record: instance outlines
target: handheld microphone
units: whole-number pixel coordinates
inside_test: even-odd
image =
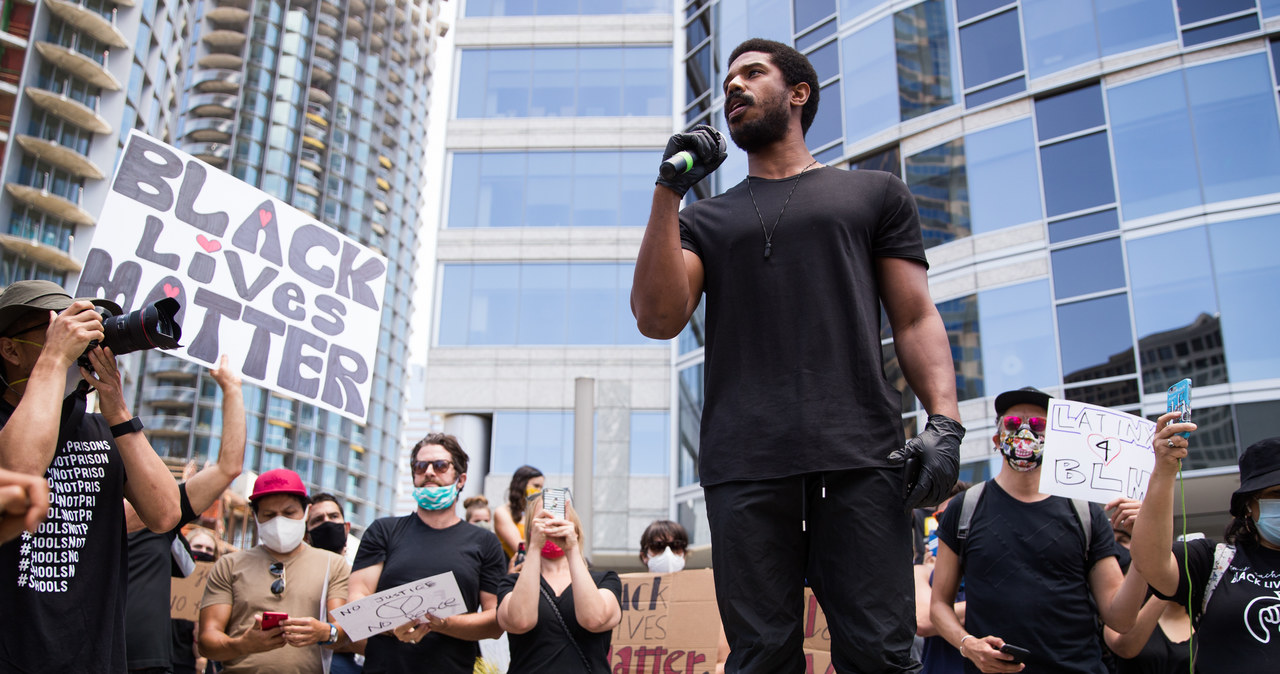
[[[693,168],[695,161],[694,155],[688,151],[680,151],[663,161],[659,170],[660,177],[664,180],[670,180],[681,174],[685,173]]]

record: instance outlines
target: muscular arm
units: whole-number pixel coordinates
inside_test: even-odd
[[[1170,412],[1159,417],[1153,443],[1156,459],[1142,507],[1134,524],[1131,545],[1133,565],[1143,576],[1152,588],[1168,597],[1177,591],[1179,584],[1179,567],[1172,551],[1173,539],[1173,509],[1175,485],[1181,459],[1188,453],[1185,448],[1168,448],[1166,441],[1178,432],[1195,430],[1195,425],[1190,423],[1172,423],[1177,416],[1178,412]]]
[[[495,593],[480,591],[480,611],[456,615],[445,619],[443,626],[433,630],[449,636],[468,641],[496,638],[501,635],[502,631],[498,625],[497,614],[497,599]]]
[[[348,603],[357,601],[375,593],[383,568],[383,564],[379,563],[351,572],[348,585]]]
[[[238,637],[232,637],[226,631],[231,613],[231,604],[214,604],[201,609],[198,624],[198,645],[202,656],[217,661],[226,661],[254,653],[277,649],[285,645],[284,628],[279,626],[267,631],[261,630],[260,615],[255,616],[255,625]]]
[[[929,616],[933,631],[958,648],[958,644],[967,634],[955,610],[954,605],[960,582],[959,557],[945,544],[940,542],[933,571],[933,580],[929,603]]]
[[[1107,645],[1116,655],[1122,658],[1129,659],[1136,657],[1151,637],[1167,603],[1157,597],[1151,597],[1142,608],[1134,625],[1131,629],[1123,633],[1118,632],[1110,627],[1104,627],[1104,638]]]
[[[875,261],[881,298],[893,330],[895,348],[906,380],[929,414],[942,414],[956,421],[960,418],[955,387],[955,376],[949,341],[942,320],[929,294],[927,271],[919,262],[902,258],[880,257]]]
[[[497,610],[498,625],[504,630],[513,634],[523,634],[536,627],[538,616],[538,603],[541,573],[541,546],[529,551],[514,587],[503,599]]]
[[[1114,556],[1097,561],[1089,573],[1089,585],[1098,609],[1099,616],[1105,625],[1119,632],[1126,632],[1132,629],[1146,595],[1146,582],[1136,569],[1131,569],[1128,575],[1123,575]]]
[[[682,248],[680,237],[678,216],[681,197],[667,187],[655,186],[650,216],[637,258],[631,294],[631,306],[641,333],[653,339],[669,339],[677,336],[698,306],[703,288],[703,264],[696,254]]]
[[[611,630],[621,621],[621,609],[617,597],[609,590],[597,587],[581,555],[573,554],[569,560],[571,581],[576,618],[580,626],[590,632],[597,633]]]
[[[211,375],[222,389],[222,427],[218,459],[214,465],[205,467],[186,482],[187,495],[193,511],[199,513],[207,509],[242,472],[246,441],[246,419],[241,380],[229,367],[228,357],[224,354],[220,360],[219,367],[211,371]]]

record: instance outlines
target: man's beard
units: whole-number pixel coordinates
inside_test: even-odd
[[[740,97],[745,99],[750,103],[750,107],[759,107],[765,114],[754,121],[740,122],[736,128],[732,124],[728,124],[730,136],[736,145],[746,152],[751,153],[764,148],[784,138],[787,132],[790,121],[790,109],[783,97],[754,102],[746,95],[738,95],[726,100],[726,110],[730,108],[733,101]]]

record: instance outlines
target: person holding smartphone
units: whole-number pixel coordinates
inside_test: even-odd
[[[621,580],[614,571],[590,571],[581,549],[583,534],[580,520],[567,499],[560,502],[565,514],[558,516],[543,508],[546,490],[532,496],[525,513],[527,556],[519,573],[509,575],[499,587],[498,623],[509,634],[511,653],[510,674],[561,674],[575,672],[590,674],[609,674],[608,655],[613,629],[621,620]]]

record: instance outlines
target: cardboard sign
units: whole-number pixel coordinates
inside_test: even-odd
[[[640,573],[622,574],[622,620],[613,632],[609,660],[610,673],[615,674],[651,674],[655,672],[674,672],[682,674],[712,674],[715,668],[720,636],[720,622],[711,569],[697,569],[668,574]]]
[[[834,674],[835,670],[831,660],[831,638],[826,619],[818,602],[811,589],[806,587],[804,591],[805,609],[804,614],[804,640],[803,645],[806,664],[806,674]]]
[[[208,576],[213,566],[214,562],[195,562],[195,570],[186,578],[171,578],[171,618],[197,621],[201,600],[203,596]]]
[[[386,281],[387,259],[287,204],[179,150],[134,130],[128,137],[74,294],[115,300],[127,313],[169,296],[180,301],[181,347],[170,352],[184,359],[212,367],[225,352],[247,381],[362,422],[366,419]]]
[[[1140,500],[1144,499],[1155,458],[1151,443],[1156,427],[1154,422],[1133,415],[1086,403],[1052,398],[1049,404],[1040,487],[1040,492],[1071,498],[1081,498],[1100,503],[1106,503],[1120,496]]]
[[[461,592],[452,572],[445,572],[382,591],[334,609],[331,613],[352,640],[360,640],[387,631],[411,621],[422,618],[429,613],[441,618],[468,612]]]

